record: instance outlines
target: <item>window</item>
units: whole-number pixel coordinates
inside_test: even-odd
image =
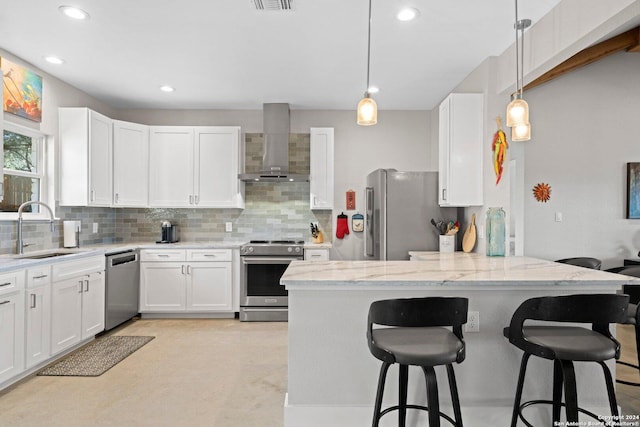
[[[15,215],[8,215],[5,213],[16,213],[20,205],[27,201],[46,201],[46,185],[44,161],[44,135],[32,130],[20,128],[5,123],[3,134],[4,175],[3,180],[3,195],[0,205],[1,219],[8,219],[15,218]],[[36,205],[26,206],[23,212],[28,213],[40,213],[40,206]]]

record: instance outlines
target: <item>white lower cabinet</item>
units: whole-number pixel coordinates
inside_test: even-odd
[[[329,248],[315,248],[313,249],[304,249],[304,259],[314,261],[329,261]]]
[[[231,262],[195,262],[188,265],[187,274],[187,304],[186,309],[189,311],[232,311],[232,300],[231,296],[232,284]]]
[[[228,249],[220,250],[167,250],[165,255],[162,250],[141,250],[140,313],[181,313],[195,312],[199,313],[222,312],[233,312],[232,301],[232,251]]]
[[[0,383],[24,371],[24,270],[17,271],[0,275]]]
[[[54,355],[104,330],[105,285],[104,270],[104,256],[78,261],[72,261],[53,265],[53,275],[51,313],[51,354]]]
[[[184,262],[144,262],[141,264],[140,303],[140,312],[165,312],[184,311],[186,306],[186,292],[185,267]]]
[[[26,332],[25,336],[26,346],[25,364],[27,369],[49,358],[50,354],[51,322],[50,324],[51,304],[51,266],[47,265],[42,267],[29,269],[27,271],[27,288],[25,305],[26,321]]]

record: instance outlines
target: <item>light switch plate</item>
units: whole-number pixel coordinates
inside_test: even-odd
[[[99,227],[98,223],[95,223],[94,221],[92,231],[94,234],[97,233],[98,233],[98,229]]]
[[[232,222],[226,222],[225,225],[225,231],[227,232],[231,232],[233,231]]]

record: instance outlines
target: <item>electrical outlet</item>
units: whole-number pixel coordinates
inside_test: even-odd
[[[468,313],[468,317],[467,322],[465,326],[465,332],[479,332],[480,325],[479,324],[479,312],[475,311],[469,311]]]
[[[225,231],[227,232],[231,232],[233,231],[232,222],[226,222],[225,225]]]
[[[96,233],[98,233],[98,223],[93,222],[95,223],[91,224],[93,225],[93,231],[94,235]]]

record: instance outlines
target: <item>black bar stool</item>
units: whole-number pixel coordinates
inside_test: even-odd
[[[427,297],[427,298],[395,299],[372,302],[369,310],[367,336],[369,349],[376,358],[382,361],[377,390],[374,413],[373,426],[377,427],[382,416],[394,410],[398,410],[399,426],[405,427],[407,408],[424,410],[428,411],[429,427],[440,427],[440,416],[455,426],[462,427],[462,420],[456,382],[452,363],[462,363],[465,357],[465,345],[462,333],[462,326],[467,320],[468,298]],[[425,375],[427,394],[427,406],[407,405],[407,392],[408,370],[409,365],[421,367]],[[446,365],[455,420],[439,410],[438,390],[434,366]],[[399,404],[381,411],[386,375],[389,368],[394,363],[399,363]],[[374,328],[373,324],[386,326],[382,328]],[[453,327],[451,331],[444,327]]]
[[[555,262],[573,265],[593,269],[600,270],[602,264],[601,260],[595,258],[587,257],[574,257],[572,258],[568,258],[557,260]]]
[[[637,369],[640,375],[640,313],[638,309],[638,305],[640,302],[640,298],[638,298],[638,292],[640,286],[636,285],[623,285],[623,293],[630,296],[630,302],[628,306],[626,321],[620,323],[634,325],[636,346],[638,361],[638,365],[618,360],[616,363]],[[608,269],[605,271],[636,277],[640,277],[640,265],[635,265],[633,266],[625,266]],[[640,383],[616,379],[617,383],[633,386],[640,387]]]
[[[609,323],[619,323],[625,319],[629,297],[625,295],[607,294],[591,294],[533,298],[522,303],[512,316],[510,326],[504,329],[504,334],[512,344],[524,351],[517,386],[512,417],[511,426],[516,427],[518,416],[528,427],[534,427],[522,416],[522,409],[533,404],[544,403],[553,405],[551,426],[560,421],[561,407],[565,408],[567,422],[578,422],[578,412],[583,413],[597,419],[597,415],[578,407],[575,375],[573,361],[589,362],[597,362],[603,369],[612,415],[617,416],[618,412],[614,386],[610,371],[604,362],[613,358],[618,359],[620,354],[620,345],[610,333]],[[522,393],[528,359],[532,355],[554,361],[553,388],[553,400],[537,400],[521,403]],[[542,321],[559,322],[592,323],[592,329],[573,326],[523,326],[527,319]],[[562,393],[564,387],[565,403],[562,403]]]

